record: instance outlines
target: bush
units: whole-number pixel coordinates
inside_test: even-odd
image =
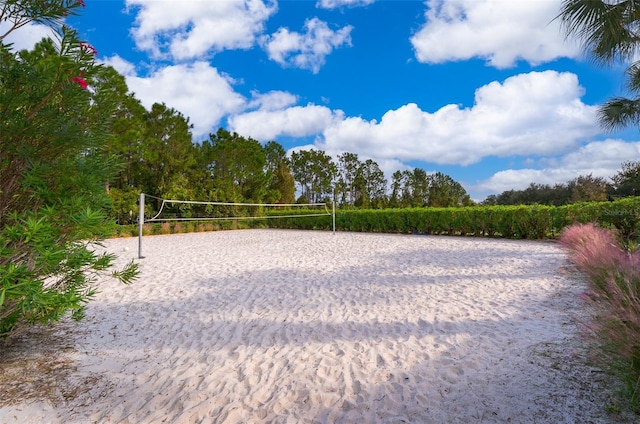
[[[167,235],[167,234],[171,234],[171,226],[169,222],[163,222],[160,229],[160,234]]]
[[[341,209],[336,212],[336,230],[396,233],[410,234],[415,233],[441,235],[500,237],[518,239],[537,239],[556,238],[568,226],[574,223],[598,222],[602,227],[616,227],[626,246],[633,246],[637,241],[640,230],[640,196],[612,202],[603,202],[581,203],[557,207],[540,205],[494,206],[482,206],[439,208],[427,207],[413,208],[361,209]],[[222,230],[245,228],[277,228],[319,230],[331,230],[333,227],[332,216],[282,217],[275,218],[283,212],[266,212],[271,219],[244,220],[231,218],[212,223],[213,229]],[[181,224],[175,223],[172,233],[202,231],[201,223]],[[300,215],[317,213],[317,210],[297,210],[287,211],[287,215]],[[206,222],[205,229],[210,227]]]
[[[142,230],[142,235],[145,236],[152,235],[154,234],[153,229],[153,225],[149,224],[144,224]]]
[[[559,239],[560,243],[571,250],[570,259],[589,277],[591,293],[586,297],[593,303],[597,312],[592,330],[596,339],[599,355],[594,356],[603,366],[609,369],[625,383],[627,395],[635,412],[640,409],[640,251],[626,251],[621,247],[616,233],[612,230],[600,228],[593,224],[576,224],[565,229]]]
[[[96,243],[115,232],[105,213],[110,204],[104,185],[118,172],[114,159],[106,154],[106,147],[110,140],[110,119],[118,109],[112,87],[107,81],[105,69],[95,64],[94,48],[80,41],[74,31],[61,26],[63,20],[84,3],[76,0],[47,1],[24,0],[3,3],[0,25],[9,29],[0,38],[0,174],[0,338],[12,335],[29,325],[49,323],[58,320],[68,311],[76,319],[82,318],[84,305],[94,296],[93,283],[112,266],[113,255],[94,253]],[[51,25],[59,37],[43,39],[32,50],[12,51],[12,45],[2,42],[5,35],[32,21]],[[130,282],[137,274],[136,265],[132,263],[123,270],[111,273],[123,282]]]

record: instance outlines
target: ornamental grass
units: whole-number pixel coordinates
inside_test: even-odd
[[[565,228],[558,241],[570,250],[570,258],[577,268],[588,276],[590,291],[585,296],[595,307],[594,323],[590,327],[597,348],[595,358],[604,368],[610,371],[624,383],[624,393],[631,403],[631,407],[636,413],[640,411],[640,250],[631,251],[623,248],[615,231],[598,227],[593,224],[578,224]]]

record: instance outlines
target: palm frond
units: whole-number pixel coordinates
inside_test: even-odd
[[[640,123],[640,98],[634,99],[629,99],[620,97],[616,97],[605,102],[598,112],[598,119],[601,126],[606,130],[611,131],[624,128],[631,125],[636,125],[637,127]]]
[[[628,61],[633,59],[637,52],[640,40],[638,22],[640,18],[640,1],[634,0],[604,1],[600,0],[563,0],[561,10],[558,16],[568,36],[576,36],[582,40],[584,49],[589,52],[597,62],[608,63],[616,61]]]
[[[626,79],[625,84],[628,90],[634,93],[640,93],[640,61],[634,63],[626,69],[625,74]]]

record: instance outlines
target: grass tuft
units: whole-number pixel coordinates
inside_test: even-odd
[[[595,307],[594,323],[591,329],[598,349],[596,358],[603,367],[613,372],[624,384],[626,388],[625,393],[635,413],[640,412],[640,251],[629,251],[622,248],[615,231],[601,228],[593,224],[578,224],[565,228],[558,241],[571,251],[570,258],[575,265],[589,277],[590,291],[586,297]]]

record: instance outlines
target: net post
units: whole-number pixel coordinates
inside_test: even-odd
[[[333,233],[335,236],[336,232],[336,220],[335,213],[336,207],[335,194],[333,199],[332,206],[332,219]]]
[[[140,193],[139,202],[139,225],[138,248],[138,258],[140,259],[144,258],[142,255],[142,240],[144,220],[145,193]]]

